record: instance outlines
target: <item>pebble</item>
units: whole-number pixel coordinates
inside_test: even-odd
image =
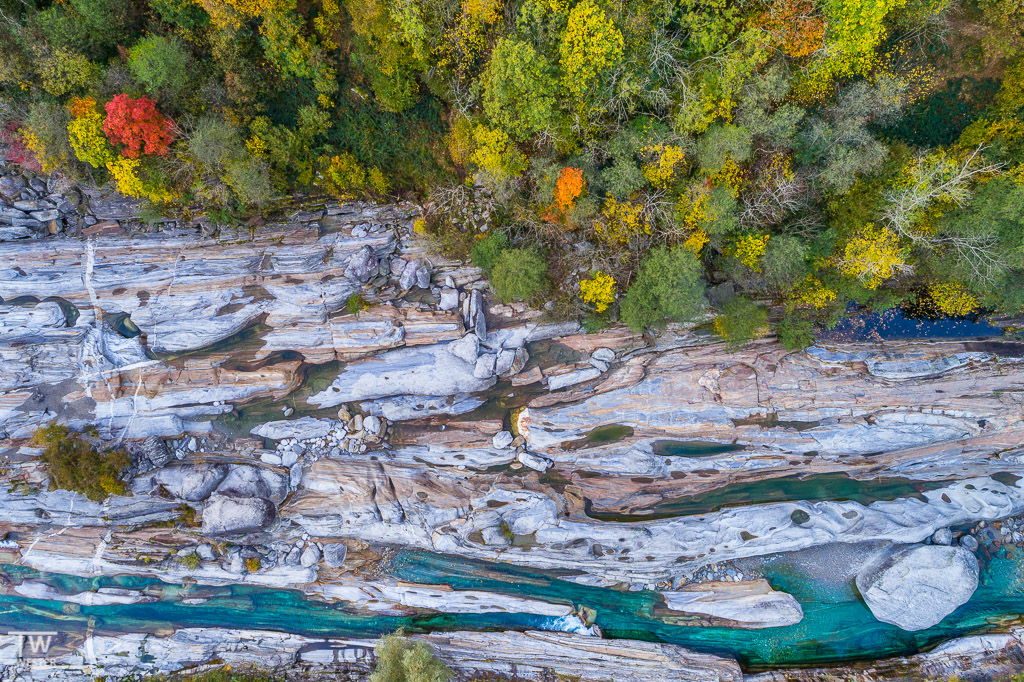
[[[940,528],[931,536],[932,542],[938,545],[950,545],[952,541],[952,531],[948,528]]]

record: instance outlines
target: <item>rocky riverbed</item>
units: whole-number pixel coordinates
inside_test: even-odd
[[[1002,578],[1024,538],[1024,344],[1012,337],[820,344],[794,354],[766,339],[734,352],[692,328],[670,328],[652,339],[615,326],[595,334],[521,306],[497,304],[477,269],[436,256],[412,230],[417,207],[304,202],[257,227],[173,222],[146,227],[130,201],[9,174],[0,179],[0,551],[3,630],[68,628],[48,656],[66,678],[177,670],[214,661],[365,671],[376,635],[401,626],[429,640],[453,667],[541,679],[551,671],[596,680],[698,679],[943,676],[1010,670],[1022,660],[1019,624],[1022,585]],[[94,442],[131,453],[125,493],[98,503],[68,491],[50,490],[32,434],[54,420],[91,432]],[[900,645],[789,654],[766,647],[801,628],[825,643],[865,628]],[[233,604],[240,599],[281,599],[298,619],[246,620]],[[57,674],[0,637],[0,661],[31,680]],[[821,591],[802,591],[800,582],[832,584],[855,623],[827,618]],[[142,606],[168,615],[158,622],[131,615]],[[786,670],[820,662],[846,666],[818,672]]]

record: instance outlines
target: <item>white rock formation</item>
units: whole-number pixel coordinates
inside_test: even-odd
[[[906,545],[894,547],[859,572],[856,578],[857,587],[873,615],[880,621],[893,624],[907,631],[923,630],[935,625],[961,605],[967,602],[979,585],[979,564],[974,554],[964,548],[939,545]]]

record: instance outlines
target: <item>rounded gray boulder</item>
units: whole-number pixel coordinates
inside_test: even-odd
[[[964,547],[936,545],[904,545],[891,548],[863,567],[856,577],[856,585],[872,614],[880,621],[893,624],[907,631],[915,631],[932,627],[971,598],[979,583],[979,566],[976,557]]]
[[[276,509],[271,501],[260,498],[236,498],[213,494],[203,512],[202,529],[203,535],[217,535],[238,534],[258,532],[271,524],[276,517]]]

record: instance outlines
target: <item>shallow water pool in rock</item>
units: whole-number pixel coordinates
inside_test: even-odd
[[[705,514],[730,506],[788,501],[851,500],[865,505],[882,500],[891,500],[903,497],[919,497],[922,493],[948,485],[948,481],[923,481],[897,477],[875,479],[864,481],[852,478],[844,473],[827,473],[803,477],[794,475],[731,484],[693,495],[669,498],[643,509],[635,509],[629,514],[606,512],[594,509],[588,504],[585,510],[588,516],[597,520],[613,522],[637,522],[691,515]]]

